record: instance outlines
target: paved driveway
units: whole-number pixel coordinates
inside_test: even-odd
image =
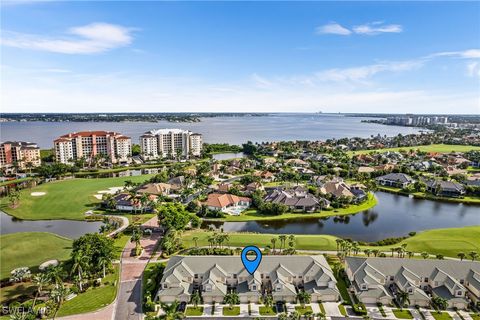
[[[342,317],[342,315],[338,307],[339,303],[335,302],[324,302],[323,305],[327,316],[337,316]]]

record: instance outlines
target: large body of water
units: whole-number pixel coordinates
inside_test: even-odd
[[[395,126],[390,126],[360,122],[368,118],[348,117],[340,115],[310,114],[277,114],[266,116],[222,117],[202,118],[200,123],[174,123],[162,121],[156,123],[148,122],[124,122],[120,123],[110,122],[10,122],[0,123],[1,141],[14,140],[19,140],[37,142],[41,148],[52,148],[54,139],[69,132],[91,130],[105,130],[116,131],[131,137],[134,143],[138,143],[140,135],[148,130],[162,128],[177,128],[186,129],[203,134],[204,141],[208,143],[226,143],[239,145],[248,141],[258,142],[288,140],[323,140],[331,138],[358,137],[369,137],[376,134],[391,136],[399,134],[407,134],[419,132],[418,128]]]
[[[390,237],[406,236],[409,232],[430,229],[480,225],[480,207],[461,204],[417,199],[404,196],[381,192],[376,192],[378,203],[375,207],[355,215],[344,216],[339,219],[333,217],[318,219],[311,218],[290,220],[257,221],[241,222],[205,222],[203,227],[213,226],[217,228],[221,227],[227,232],[242,231],[281,234],[327,234],[362,241],[376,241]]]
[[[19,220],[9,215],[2,211],[0,211],[0,233],[1,235],[19,232],[48,232],[57,234],[71,239],[75,239],[87,233],[93,233],[98,232],[103,222],[97,221],[85,221],[63,220],[38,220],[34,221],[30,220]]]

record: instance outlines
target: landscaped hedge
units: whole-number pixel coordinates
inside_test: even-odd
[[[362,303],[357,303],[352,305],[353,309],[353,310],[355,313],[355,314],[363,316],[363,315],[367,315],[367,311],[365,305]]]

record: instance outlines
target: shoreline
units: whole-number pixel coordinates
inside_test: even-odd
[[[389,188],[381,186],[378,189],[379,191],[409,197],[411,196],[416,199],[423,200],[427,200],[437,202],[457,203],[472,206],[480,206],[480,199],[473,199],[469,200],[469,199],[460,198],[440,197],[425,193],[418,192],[412,193],[407,192],[400,189],[397,190],[393,188]]]
[[[235,222],[258,221],[288,220],[316,218],[320,218],[336,216],[354,215],[366,210],[368,210],[374,207],[378,204],[378,200],[373,193],[370,193],[367,200],[365,202],[358,205],[352,205],[347,208],[342,208],[330,210],[325,210],[320,212],[306,213],[286,213],[278,216],[270,215],[255,215],[256,212],[251,215],[246,214],[237,216],[227,216],[224,218],[202,218],[203,221],[208,222]]]

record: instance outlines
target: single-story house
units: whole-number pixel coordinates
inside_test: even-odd
[[[395,187],[400,188],[404,188],[413,183],[414,181],[409,175],[402,173],[390,173],[376,178],[376,182],[381,185],[384,186]]]
[[[210,210],[221,211],[225,212],[228,208],[235,207],[250,207],[252,200],[247,197],[242,197],[227,193],[225,194],[216,193],[212,193],[208,195],[207,202],[206,200],[203,204],[207,206]]]

